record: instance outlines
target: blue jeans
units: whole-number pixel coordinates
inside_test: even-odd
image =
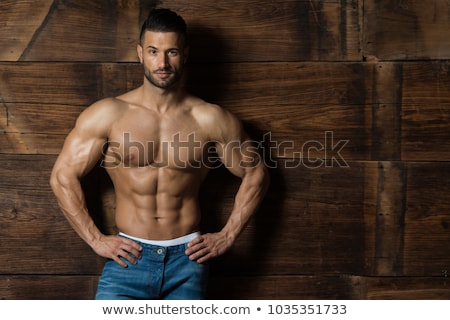
[[[112,260],[107,261],[98,285],[96,296],[97,300],[155,299],[180,300],[193,300],[204,299],[206,291],[208,272],[208,268],[206,264],[200,264],[194,261],[189,260],[188,256],[184,253],[187,247],[187,243],[183,244],[165,247],[140,242],[136,240],[142,247],[142,258],[138,259],[136,265],[127,262],[128,266],[126,269],[122,267]]]

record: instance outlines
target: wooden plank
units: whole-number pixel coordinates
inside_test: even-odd
[[[81,64],[51,63],[17,64],[5,63],[0,64],[0,74],[2,103],[2,107],[7,110],[8,104],[12,102],[41,104],[42,103],[48,103],[64,105],[87,105],[97,100],[98,92],[101,91],[101,66],[97,65]]]
[[[447,197],[450,177],[447,163],[417,163],[407,167],[408,176],[404,187],[402,163],[380,168],[376,162],[350,162],[348,168],[334,167],[309,168],[304,166],[290,167],[288,160],[277,160],[277,167],[271,169],[272,185],[262,207],[231,251],[213,263],[219,275],[310,274],[351,274],[435,276],[445,271],[449,261],[450,254],[448,227],[450,222],[447,214],[449,205]],[[0,225],[2,229],[0,253],[7,263],[0,267],[1,274],[98,274],[104,262],[74,233],[60,211],[47,183],[54,156],[33,156],[1,155],[0,160],[0,210],[1,214]],[[239,181],[223,169],[212,171],[205,184],[201,196],[204,215],[204,231],[217,231],[228,217]],[[112,228],[110,215],[114,207],[113,200],[103,193],[107,186],[98,172],[94,172],[84,181],[89,205],[101,227]],[[402,202],[397,203],[405,189],[406,195],[404,225],[402,221]],[[73,253],[63,256],[53,254],[61,251]]]
[[[366,127],[371,121],[370,109],[366,108],[365,67],[361,64],[306,63],[278,64],[248,64],[233,65],[191,66],[189,76],[192,91],[210,102],[217,103],[237,114],[243,121],[255,140],[280,146],[271,150],[273,157],[304,157],[307,152],[316,151],[315,158],[339,157],[335,153],[340,150],[343,158],[351,160],[363,160],[370,157],[370,136]],[[0,114],[0,122],[4,133],[2,147],[3,153],[58,153],[63,139],[62,134],[67,134],[78,114],[89,104],[103,97],[117,95],[142,83],[142,72],[139,64],[70,64],[64,63],[36,64],[32,63],[22,65],[0,64],[2,75],[3,110]],[[36,78],[44,72],[48,75],[35,89]],[[273,74],[274,79],[267,78],[267,74]],[[48,137],[44,141],[42,135]]]
[[[389,63],[378,63],[373,65],[374,71],[374,85],[372,107],[373,118],[372,131],[372,159],[383,160],[400,160],[401,158],[401,102],[401,92],[402,88],[401,75],[402,65]]]
[[[450,289],[448,285],[448,280],[444,278],[422,277],[364,277],[343,275],[337,276],[313,275],[315,276],[294,275],[290,276],[235,277],[211,278],[210,295],[212,299],[243,299],[266,300],[360,300],[365,299],[388,300],[396,299],[401,300],[443,300],[450,298]]]
[[[427,63],[406,63],[403,65],[402,122],[402,159],[414,161],[446,161],[450,160],[450,126],[448,125],[450,121],[450,69],[448,61],[436,61]]]
[[[189,76],[192,91],[211,102],[218,103],[234,112],[244,120],[255,139],[262,140],[263,135],[269,132],[274,140],[291,142],[296,147],[286,149],[286,154],[278,153],[279,157],[297,157],[303,146],[312,141],[324,143],[325,133],[332,130],[335,141],[350,140],[343,150],[346,160],[391,160],[400,158],[406,160],[446,160],[450,158],[449,132],[450,108],[450,88],[448,62],[412,62],[399,65],[387,63],[373,65],[338,63],[286,63],[191,66]],[[17,153],[58,153],[62,137],[50,137],[56,128],[70,128],[75,120],[75,112],[103,97],[117,95],[139,85],[142,81],[141,66],[134,64],[68,64],[62,63],[17,65],[5,63],[0,65],[1,88],[2,96],[0,118],[2,146],[8,146],[4,152]],[[401,100],[397,90],[390,79],[398,79],[402,85]],[[45,135],[50,143],[46,144],[41,135]],[[33,131],[26,128],[29,122]],[[67,114],[62,116],[66,106]]]
[[[419,102],[412,105],[404,104],[402,108],[402,159],[409,161],[450,161],[450,103],[428,104]]]
[[[361,60],[359,49],[360,11],[362,5],[360,1],[351,3],[335,1],[293,1],[279,0],[262,2],[257,0],[243,1],[212,2],[205,0],[197,1],[187,8],[182,2],[170,1],[171,7],[185,16],[188,23],[191,27],[193,42],[193,61],[284,61],[317,60],[326,61]]]
[[[238,245],[227,255],[218,261],[219,272],[234,274],[276,272],[280,274],[294,274],[299,271],[311,274],[320,271],[331,273],[343,272],[362,273],[364,266],[364,225],[362,203],[363,189],[359,187],[364,179],[361,164],[355,163],[353,168],[320,168],[312,170],[305,168],[283,168],[283,161],[275,171],[273,189],[261,210],[239,241]],[[0,266],[0,274],[95,274],[99,272],[103,263],[70,227],[57,206],[48,184],[49,173],[55,156],[34,156],[0,155],[0,174],[3,178],[0,184],[0,226],[4,232],[0,237],[1,244],[0,254],[7,263]],[[206,231],[215,231],[229,215],[238,181],[230,174],[220,169],[212,172],[205,184],[202,196],[204,211],[204,227]],[[90,188],[86,191],[89,205],[99,222],[103,220],[110,224],[107,216],[113,208],[110,201],[104,201],[99,176],[95,173],[84,183]],[[54,252],[71,252],[71,255],[55,255]],[[221,190],[221,196],[216,190]],[[248,262],[243,266],[242,261]]]
[[[404,244],[404,251],[403,258],[405,275],[413,276],[426,274],[436,276],[447,277],[449,272],[450,240],[450,201],[448,196],[450,189],[450,164],[446,162],[427,163],[427,164],[413,162],[408,164],[407,178],[408,184],[407,203],[405,215]]]
[[[352,277],[344,276],[328,276],[320,275],[314,276],[294,275],[288,276],[264,276],[242,277],[211,277],[209,288],[209,297],[216,300],[231,299],[275,300],[301,300],[332,299],[357,299],[361,298],[358,294],[359,287]]]
[[[448,1],[440,0],[435,1],[431,4],[423,0],[397,1],[368,0],[364,2],[364,22],[362,47],[364,56],[368,58],[375,58],[381,60],[407,60],[430,59],[450,59],[450,43],[448,39],[450,35],[450,23],[448,16],[450,5]]]
[[[278,168],[271,170],[272,182],[268,195],[257,214],[239,239],[235,247],[228,253],[212,263],[216,272],[222,275],[293,274],[307,274],[311,275],[321,273],[333,274],[338,273],[363,274],[369,262],[365,253],[365,230],[374,225],[365,226],[364,209],[364,182],[365,164],[357,163],[350,163],[350,168],[323,168],[309,169],[304,167],[292,168],[286,167],[286,161],[278,161]],[[203,209],[207,225],[220,227],[231,209],[233,194],[237,186],[225,171],[214,171],[208,178],[202,195],[207,202]],[[219,187],[223,191],[219,194],[215,191]],[[215,212],[219,217],[208,215]]]
[[[403,271],[402,259],[403,247],[403,229],[405,217],[406,179],[405,165],[400,162],[378,162],[378,169],[376,220],[376,229],[374,269],[376,275],[401,275]]]
[[[3,0],[0,6],[0,21],[6,21],[7,28],[0,28],[0,61],[119,61],[124,62],[137,61],[136,48],[141,23],[149,10],[157,5],[170,8],[181,14],[188,23],[193,45],[192,61],[287,61],[310,60],[361,60],[359,38],[362,3],[358,2],[289,0],[261,1],[236,0],[223,2],[212,2],[208,0],[199,0],[187,6],[183,0],[151,1],[135,0],[131,1],[91,0],[49,1],[40,0],[40,6],[31,1],[21,1],[17,3]],[[29,16],[30,10],[38,14]],[[28,21],[24,28],[23,21]]]
[[[273,108],[268,106],[254,106],[243,109],[235,107],[227,108],[239,117],[255,143],[259,144],[261,151],[269,160],[279,157],[292,157],[305,159],[305,163],[339,162],[343,165],[352,160],[363,160],[370,157],[369,140],[361,112],[364,106],[319,106],[312,108],[305,106],[284,107],[282,113],[273,113]],[[1,119],[7,123],[0,135],[0,152],[10,154],[59,154],[64,140],[79,114],[85,108],[80,106],[37,105],[29,104],[24,108],[16,104],[8,104],[9,114]]]
[[[26,50],[36,40],[35,38],[40,29],[45,23],[47,16],[52,9],[54,1],[50,0],[28,1],[0,1],[0,21],[2,21],[0,32],[0,61],[19,61]],[[31,11],[33,14],[29,15]]]
[[[5,262],[0,267],[0,274],[96,274],[102,269],[103,259],[98,258],[90,248],[77,236],[61,213],[48,183],[51,168],[55,160],[55,156],[16,156],[0,155],[0,211],[0,227],[3,231],[0,237],[1,246],[0,253]],[[60,254],[70,251],[73,255]],[[91,176],[92,186],[95,180]]]
[[[450,299],[450,290],[446,276],[442,277],[413,277],[376,277],[364,278],[365,287],[363,299],[382,300],[446,300]]]
[[[41,276],[30,275],[10,276],[0,275],[0,299],[5,300],[88,300],[94,298],[98,281],[98,276],[75,276],[53,275],[49,276],[45,275]]]
[[[274,107],[298,105],[363,105],[371,95],[371,78],[365,79],[366,65],[362,63],[332,63],[324,62],[316,63],[306,62],[302,63],[256,63],[199,65],[191,64],[188,69],[188,89],[208,101],[234,107],[261,106],[270,106]],[[80,63],[26,63],[22,64],[0,63],[2,103],[49,103],[63,105],[87,105],[100,98],[118,95],[143,83],[143,73],[140,64],[116,64],[102,63],[98,64]],[[369,84],[366,95],[365,83]]]
[[[444,300],[450,298],[450,290],[448,286],[448,282],[445,278],[425,277],[377,277],[329,276],[312,276],[293,275],[289,276],[222,277],[211,276],[208,291],[208,299],[229,299],[278,300],[345,300],[349,299],[404,300]],[[35,276],[31,275],[15,276],[4,276],[0,277],[0,300],[90,300],[94,297],[99,276],[65,276],[61,275],[47,276]]]
[[[223,65],[190,65],[188,72],[188,89],[210,102],[239,107],[257,106],[328,105],[361,105],[365,103],[365,81],[369,81],[364,78],[365,65],[360,63],[328,63],[269,63],[257,64],[251,63]],[[20,64],[0,63],[3,104],[14,103],[36,103],[49,102],[62,105],[86,105],[100,98],[118,95],[141,84],[143,77],[140,64],[95,64],[73,63],[48,63],[44,64],[34,63]],[[47,77],[41,78],[44,73]]]
[[[70,129],[74,126],[75,120],[84,107],[52,104],[23,104],[9,103],[4,105],[6,111],[0,118],[2,121],[0,135],[0,153],[16,154],[54,154],[59,152]]]

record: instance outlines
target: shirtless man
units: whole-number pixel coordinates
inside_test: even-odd
[[[137,52],[144,71],[143,85],[118,97],[100,100],[81,113],[74,128],[68,136],[53,169],[50,182],[62,211],[76,232],[97,254],[108,259],[98,285],[96,299],[204,299],[207,275],[205,262],[226,252],[232,245],[262,201],[268,185],[267,170],[236,117],[218,106],[210,104],[186,92],[183,86],[182,76],[188,53],[185,22],[179,15],[167,9],[154,9],[143,24]],[[197,197],[201,184],[209,170],[211,145],[215,147],[218,156],[228,170],[242,179],[230,216],[220,232],[200,234],[199,225],[201,216]],[[115,220],[119,233],[115,235],[102,235],[87,210],[80,180],[101,160],[114,185],[116,200]]]

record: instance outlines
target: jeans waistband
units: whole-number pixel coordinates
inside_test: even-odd
[[[200,232],[194,232],[184,236],[173,239],[167,240],[149,240],[131,236],[121,232],[119,232],[119,235],[139,242],[145,244],[163,247],[178,246],[176,245],[186,244],[197,237],[200,236]]]

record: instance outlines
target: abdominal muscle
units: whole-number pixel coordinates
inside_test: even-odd
[[[198,230],[201,214],[197,198],[199,187],[204,176],[203,169],[185,169],[157,168],[149,166],[128,168],[118,167],[107,170],[114,184],[116,197],[116,203],[115,220],[118,231],[136,237],[151,240],[168,240],[180,237]]]

